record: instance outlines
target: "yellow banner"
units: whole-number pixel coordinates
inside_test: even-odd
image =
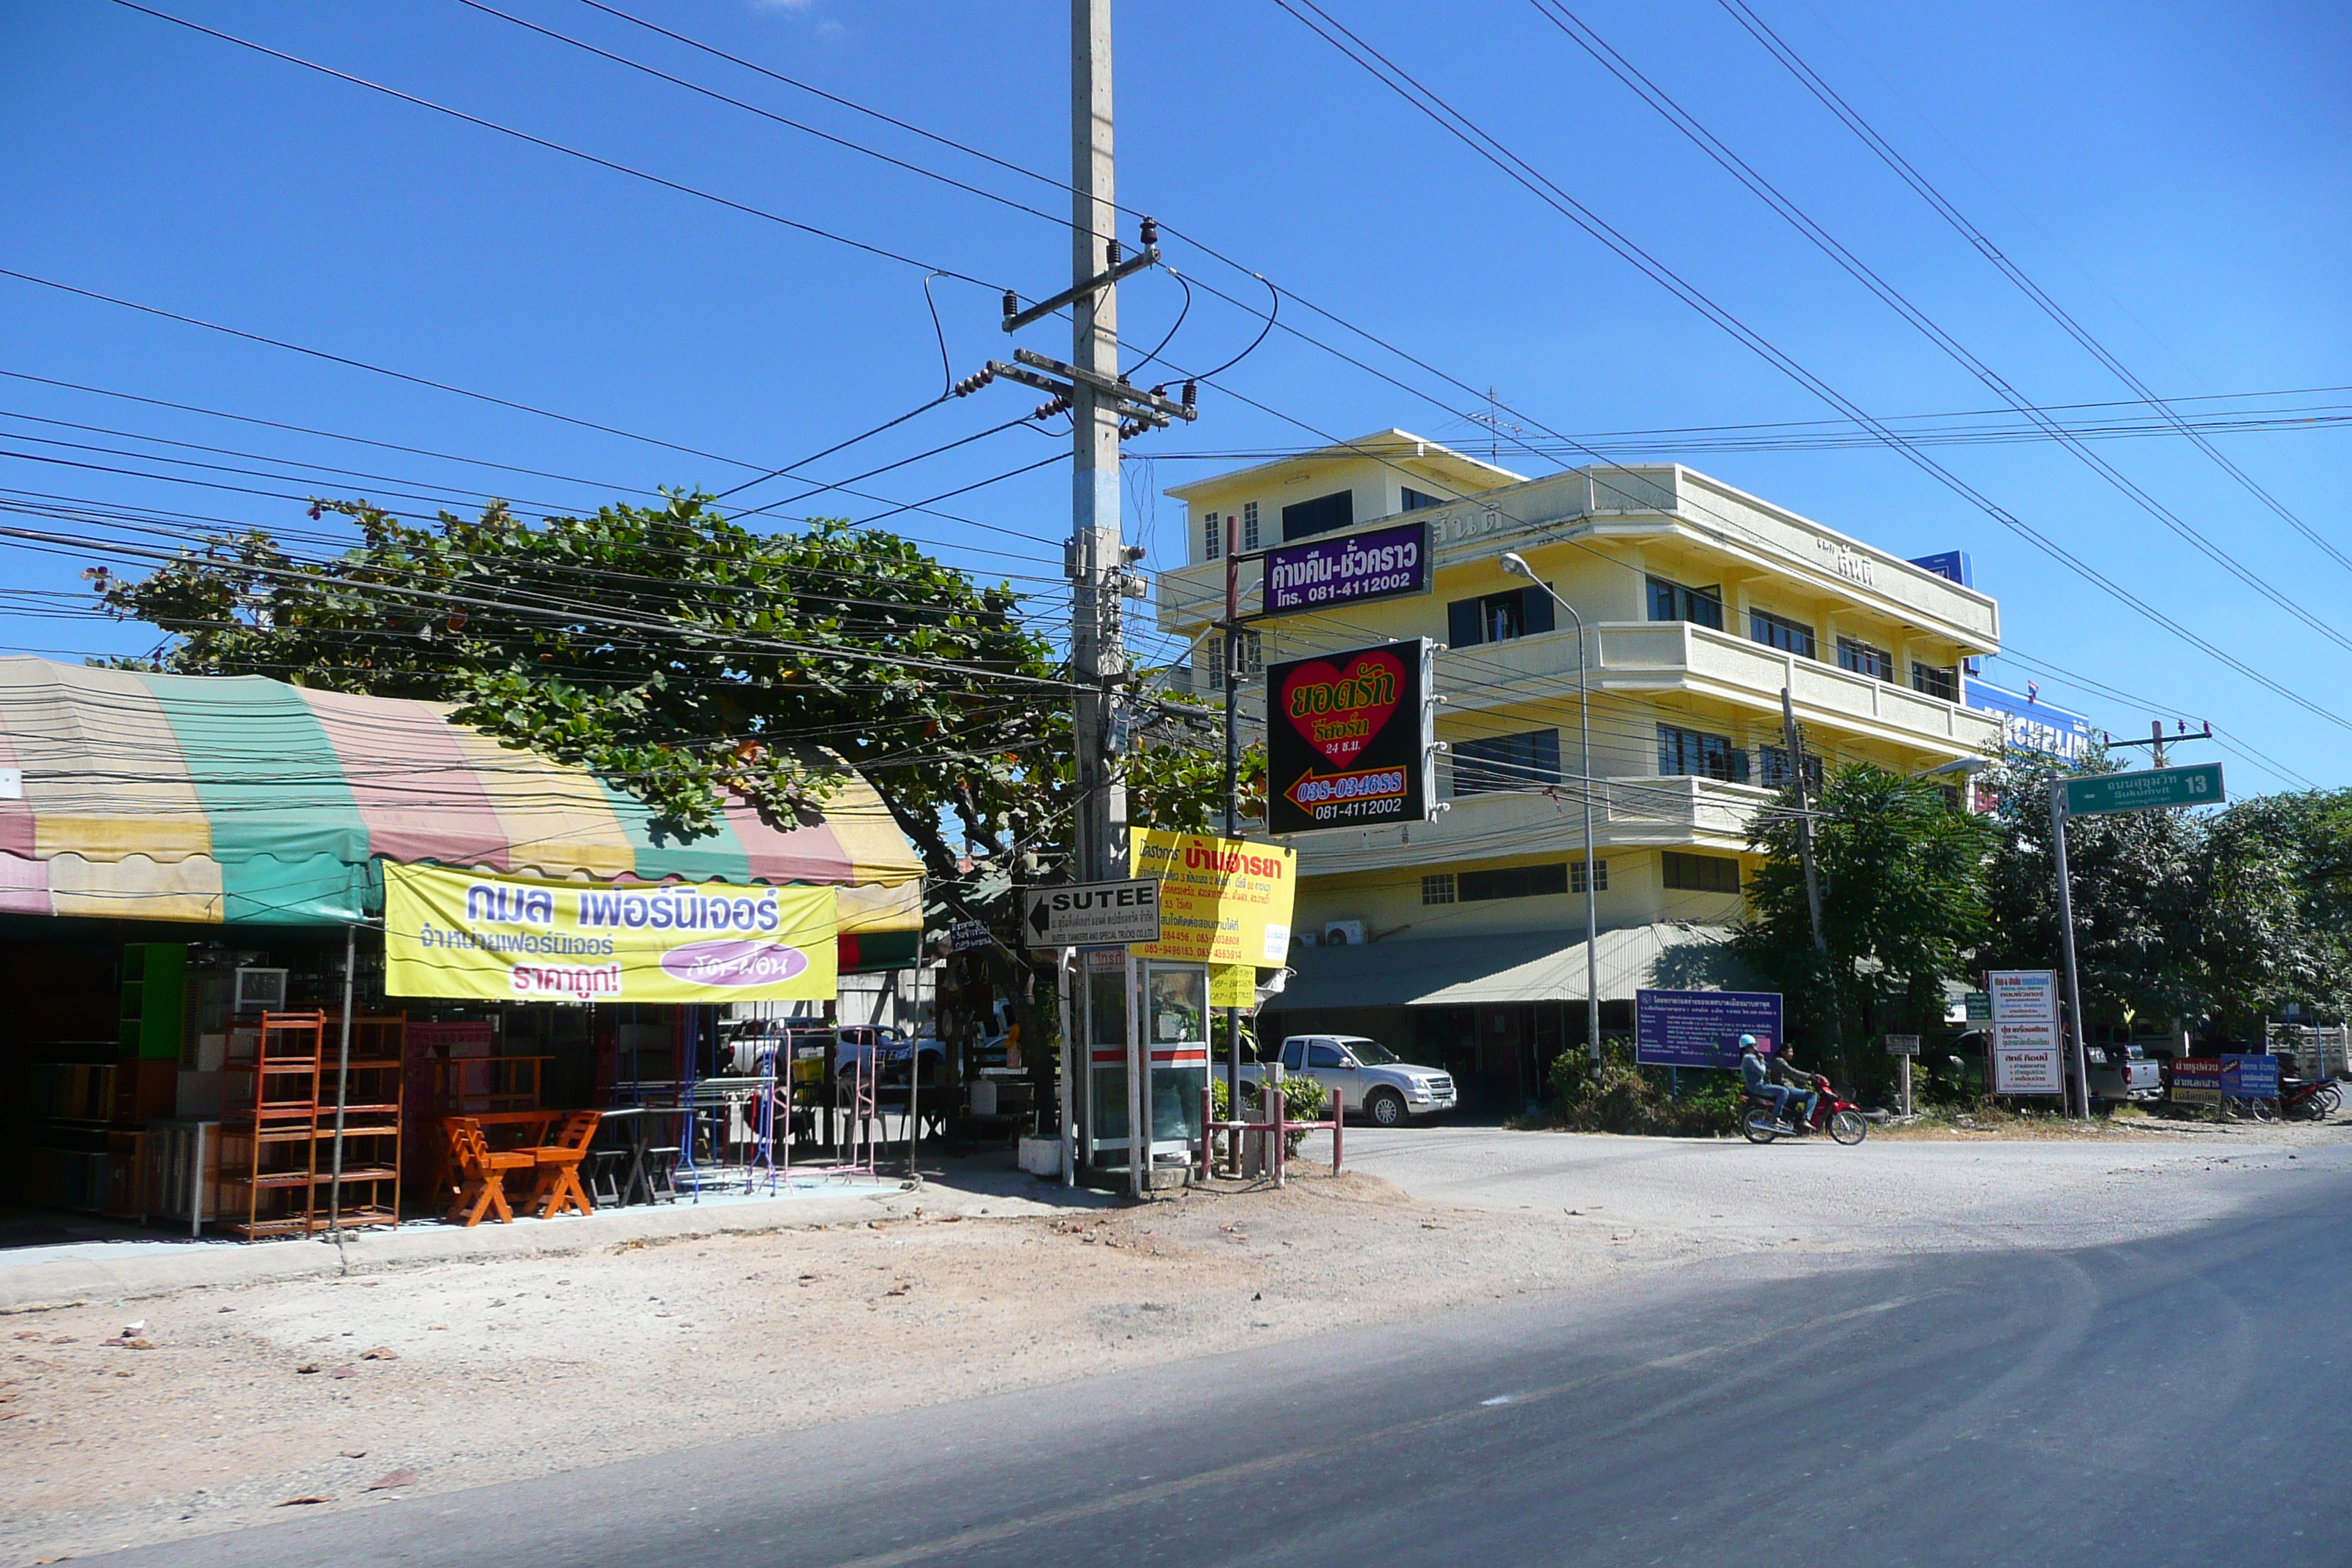
[[[424,866],[386,865],[386,989],[388,995],[579,1002],[702,1003],[833,999],[837,984],[835,889],[725,884],[593,884],[529,881]]]
[[[1132,950],[1140,956],[1233,964],[1279,966],[1287,960],[1296,882],[1296,853],[1286,847],[1207,836],[1135,828],[1130,834],[1130,876],[1161,881],[1161,942]]]
[[[1211,968],[1210,1005],[1214,1008],[1235,1008],[1253,1011],[1256,1006],[1256,966],[1249,964],[1218,965]]]

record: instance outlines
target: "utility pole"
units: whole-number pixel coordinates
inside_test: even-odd
[[[2117,740],[2110,736],[2104,739],[2109,750],[2145,745],[2151,749],[2151,766],[2160,770],[2167,765],[2168,747],[2184,742],[2213,739],[2210,723],[2202,724],[2198,731],[2189,732],[2181,722],[2173,734],[2167,736],[2162,720],[2152,720],[2149,739]]]
[[[2072,906],[2064,782],[2053,770],[2049,778],[2051,822],[2057,901],[2066,991],[2065,1003],[2072,1027],[2072,1048],[2066,1059],[2070,1061],[2080,1118],[2087,1121],[2091,1115],[2084,1032]],[[2155,728],[2161,736],[2160,722]]]
[[[1120,626],[1120,579],[1125,571],[1121,538],[1118,406],[1090,382],[1118,377],[1116,279],[1087,285],[1117,266],[1110,0],[1072,0],[1073,364],[1082,374],[1072,377],[1073,472],[1073,657],[1077,680],[1092,689],[1077,696],[1076,710],[1078,877],[1084,880],[1114,880],[1127,875],[1127,801],[1112,756],[1117,697],[1112,686],[1125,668]]]
[[[1226,569],[1224,622],[1223,641],[1224,752],[1223,765],[1223,831],[1227,839],[1237,838],[1240,831],[1239,775],[1238,688],[1243,668],[1243,633],[1240,621],[1239,517],[1228,513],[1223,521]],[[1240,1008],[1227,1007],[1225,1014],[1228,1045],[1227,1079],[1229,1117],[1240,1120]]]
[[[1829,952],[1824,929],[1821,892],[1814,854],[1809,781],[1801,727],[1795,719],[1791,691],[1785,685],[1781,693],[1785,741],[1800,805],[1799,838],[1801,860],[1805,882],[1813,944],[1822,960],[1825,983],[1829,985],[1832,1026],[1842,1055],[1843,1022],[1834,977],[1829,973]]]

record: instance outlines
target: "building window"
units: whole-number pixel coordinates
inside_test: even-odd
[[[1455,602],[1448,605],[1448,640],[1450,647],[1464,648],[1554,630],[1556,623],[1555,605],[1547,590],[1532,586]]]
[[[1422,900],[1423,905],[1439,905],[1451,904],[1456,902],[1456,879],[1454,874],[1449,872],[1425,875],[1421,879]]]
[[[1747,754],[1726,737],[1660,723],[1656,728],[1658,749],[1658,770],[1661,776],[1701,776],[1727,783],[1745,784],[1749,779]]]
[[[1222,558],[1223,543],[1223,526],[1222,517],[1213,511],[1203,516],[1202,528],[1204,559],[1215,560]]]
[[[1740,890],[1739,866],[1735,858],[1667,851],[1663,854],[1664,888],[1673,890],[1738,894]]]
[[[1549,729],[1456,742],[1451,747],[1454,759],[1454,793],[1457,797],[1479,794],[1533,789],[1561,782],[1558,730]]]
[[[1579,894],[1585,892],[1585,864],[1580,858],[1569,863],[1570,891]],[[1593,891],[1608,891],[1609,883],[1607,860],[1597,858],[1592,863]]]
[[[1352,490],[1343,490],[1284,507],[1282,514],[1283,538],[1286,542],[1349,528],[1354,522]]]
[[[1893,656],[1886,650],[1853,638],[1840,637],[1838,641],[1838,662],[1841,668],[1880,680],[1891,682],[1895,677]]]
[[[1749,636],[1751,640],[1808,658],[1817,658],[1814,628],[1793,620],[1761,611],[1751,610],[1749,614]]]
[[[1262,635],[1255,632],[1244,632],[1241,634],[1239,651],[1244,682],[1248,683],[1264,674]],[[1203,650],[1202,661],[1209,670],[1209,690],[1223,691],[1226,655],[1222,634],[1213,634]]]
[[[1649,602],[1649,619],[1654,622],[1685,621],[1721,630],[1725,622],[1720,587],[1693,588],[1652,576],[1647,581]]]
[[[1759,781],[1764,787],[1777,789],[1785,787],[1792,782],[1793,773],[1790,754],[1785,748],[1766,745],[1759,748]],[[1822,784],[1823,773],[1822,758],[1807,754],[1804,760],[1805,779],[1809,789],[1818,795]]]
[[[1911,666],[1912,684],[1916,691],[1949,702],[1958,700],[1958,671],[1955,668],[1925,665],[1915,661]]]
[[[1244,503],[1241,529],[1242,545],[1243,552],[1256,552],[1260,547],[1260,528],[1259,505],[1255,500]]]
[[[1402,510],[1408,512],[1444,505],[1442,499],[1405,486],[1402,491]]]
[[[1560,863],[1459,872],[1456,878],[1458,898],[1465,902],[1562,894],[1568,890],[1568,866]]]

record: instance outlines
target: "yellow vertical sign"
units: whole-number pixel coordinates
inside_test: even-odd
[[[1296,889],[1296,852],[1286,847],[1210,836],[1135,828],[1130,835],[1130,875],[1161,882],[1161,941],[1132,950],[1139,956],[1247,966],[1280,966],[1287,958]]]

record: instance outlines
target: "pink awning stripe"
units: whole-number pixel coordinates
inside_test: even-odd
[[[508,834],[455,731],[437,706],[305,689],[299,693],[329,738],[366,826],[371,853],[403,862],[428,859],[504,870],[509,868]]]
[[[749,878],[767,882],[845,883],[854,879],[855,865],[829,826],[800,826],[782,832],[762,821],[754,808],[739,798],[730,797],[725,815],[747,853]]]

